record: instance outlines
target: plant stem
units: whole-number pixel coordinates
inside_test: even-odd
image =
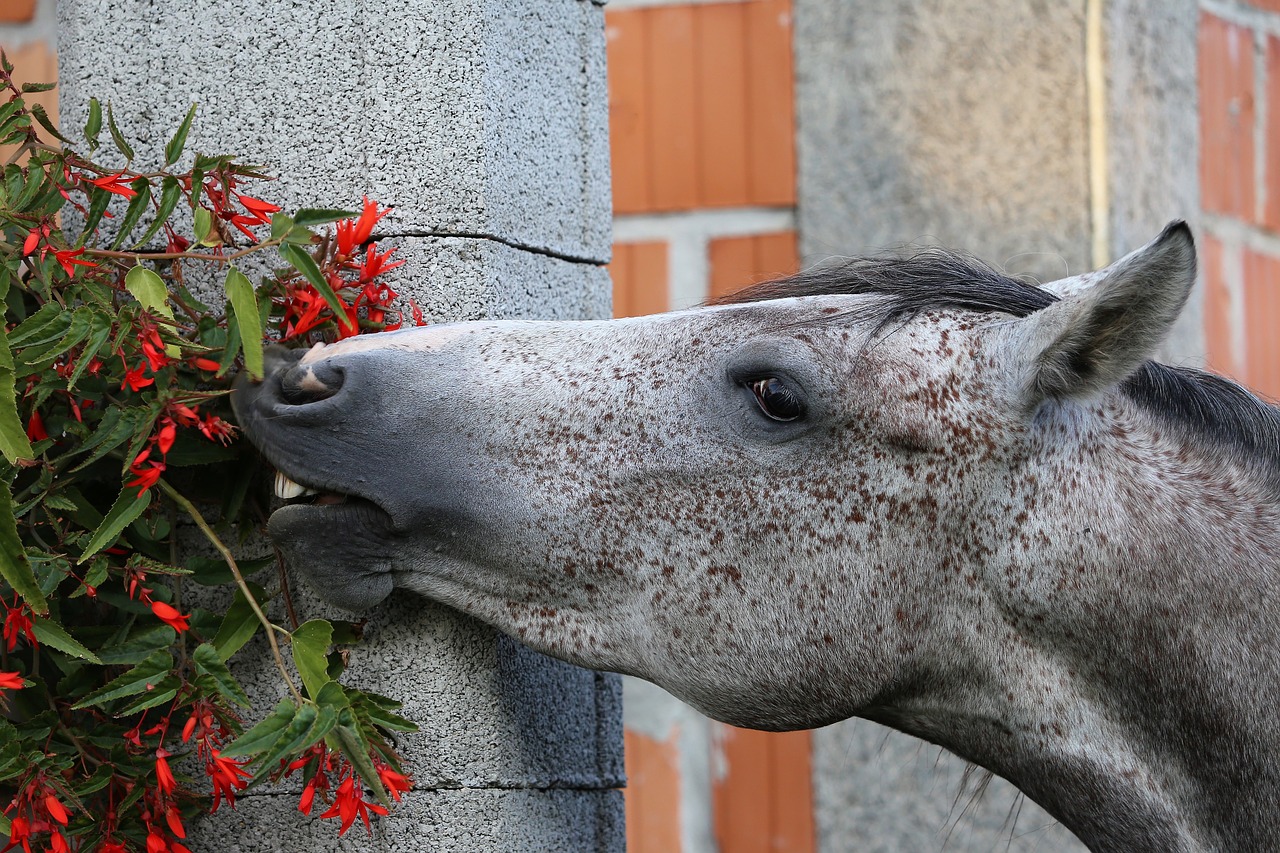
[[[186,498],[162,478],[156,482],[170,498],[193,519],[204,535],[220,554],[229,566],[237,584],[254,613],[264,627],[276,665],[296,702],[301,705],[304,701],[288,671],[275,636],[277,628],[264,614],[250,590],[231,552],[205,520],[197,508]]]
[[[192,259],[223,263],[229,263],[249,254],[279,245],[280,240],[269,240],[227,255],[191,252],[164,252],[152,253],[97,249],[86,249],[85,254],[93,256],[129,259],[164,260],[183,259]]]

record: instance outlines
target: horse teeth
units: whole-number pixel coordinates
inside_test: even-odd
[[[309,489],[291,480],[282,473],[277,472],[275,479],[274,490],[276,497],[286,500],[310,494],[315,494],[317,490]]]

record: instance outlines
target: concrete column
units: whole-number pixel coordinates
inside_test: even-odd
[[[170,0],[61,0],[59,42],[64,126],[82,127],[90,95],[114,103],[117,120],[138,151],[138,163],[160,162],[164,143],[193,100],[201,105],[187,151],[234,152],[272,167],[281,180],[259,194],[285,206],[353,207],[364,193],[396,208],[375,235],[407,261],[390,284],[423,306],[433,321],[495,317],[596,318],[609,316],[610,205],[602,8],[591,0],[237,0],[200,4]],[[368,840],[359,828],[339,842],[333,822],[309,820],[296,811],[296,793],[257,790],[201,824],[196,850],[615,851],[623,850],[621,700],[617,679],[547,659],[467,618],[406,594],[369,614],[365,644],[351,655],[351,681],[406,702],[404,712],[423,727],[402,746],[418,788]],[[266,709],[280,687],[250,670],[244,673]]]
[[[805,263],[910,243],[935,243],[968,251],[1011,272],[1049,281],[1113,260],[1151,239],[1170,219],[1197,217],[1196,0],[1071,0],[1062,3],[1015,0],[795,0],[800,238]],[[964,762],[932,746],[865,721],[849,721],[814,733],[814,780],[820,851],[1068,851],[1084,850],[1073,837],[1001,779],[984,788],[967,774]],[[1204,353],[1198,295],[1161,356],[1174,363],[1193,362]]]

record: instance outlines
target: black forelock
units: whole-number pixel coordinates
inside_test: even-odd
[[[954,310],[1025,317],[1058,301],[1057,296],[1031,283],[1013,278],[974,258],[948,250],[929,248],[903,256],[888,255],[845,259],[817,266],[789,277],[757,283],[711,302],[720,305],[748,303],[781,298],[822,295],[880,295],[888,297],[868,314],[877,332],[928,312]],[[1122,383],[1122,391],[1145,410],[1167,422],[1230,451],[1245,467],[1255,467],[1276,496],[1280,498],[1280,410],[1232,381],[1203,371],[1146,361]]]

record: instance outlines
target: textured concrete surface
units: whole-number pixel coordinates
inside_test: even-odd
[[[803,257],[809,263],[834,254],[855,254],[912,241],[933,242],[968,251],[1009,270],[1046,280],[1085,271],[1089,260],[1088,158],[1084,82],[1084,1],[1009,0],[795,0],[800,237]]]
[[[606,261],[611,249],[603,9],[584,1],[426,0],[371,5],[329,0],[239,0],[197,6],[175,0],[63,0],[58,53],[66,92],[61,109],[67,127],[82,128],[90,95],[114,103],[118,122],[144,163],[154,161],[194,100],[201,105],[187,152],[239,152],[250,162],[270,163],[281,178],[268,197],[287,208],[350,206],[363,191],[398,210],[380,223],[380,234],[478,234],[579,259]]]
[[[1086,848],[1067,830],[1001,778],[993,778],[983,791],[980,771],[965,778],[968,765],[937,747],[902,735],[868,721],[854,720],[814,731],[813,750],[816,814],[820,853],[928,853],[932,851],[987,853],[1084,853]]]
[[[281,180],[261,194],[285,206],[353,206],[364,192],[397,209],[375,233],[407,263],[391,276],[391,287],[423,307],[432,322],[489,317],[606,317],[610,314],[609,255],[610,216],[602,9],[586,0],[447,0],[355,5],[329,0],[238,0],[199,8],[164,0],[62,0],[59,49],[63,73],[62,112],[68,127],[81,126],[90,95],[116,104],[116,118],[137,149],[139,165],[157,162],[165,142],[193,99],[202,105],[187,151],[234,151],[271,166]],[[418,787],[370,839],[359,829],[338,840],[333,822],[309,820],[296,811],[297,787],[252,792],[194,828],[192,849],[224,851],[280,850],[619,851],[623,848],[621,687],[619,680],[545,658],[454,612],[406,593],[364,615],[366,643],[352,653],[348,682],[399,699],[422,730],[399,741]],[[283,690],[259,639],[234,664],[260,709],[270,708]],[[325,609],[295,580],[292,585],[302,619],[343,613]],[[221,276],[200,284],[200,294],[218,306]],[[262,273],[270,259],[255,259],[244,271]],[[277,585],[274,570],[263,571],[263,585]]]
[[[298,813],[294,796],[256,797],[245,800],[220,824],[218,836],[209,839],[204,849],[240,853],[297,853],[320,850],[367,853],[424,853],[428,851],[469,851],[503,850],[512,853],[586,853],[590,851],[623,850],[625,840],[621,791],[589,792],[569,790],[463,790],[422,791],[375,825],[372,837],[358,824],[341,839],[336,839],[334,822],[308,818]],[[549,826],[567,827],[565,832],[547,832]]]
[[[1146,243],[1171,219],[1188,219],[1195,230],[1200,204],[1198,153],[1197,30],[1199,9],[1196,0],[1108,0],[1106,8],[1108,171],[1110,188],[1112,257],[1120,257]],[[1204,277],[1163,349],[1161,358],[1172,363],[1202,366],[1204,358],[1203,313]]]

